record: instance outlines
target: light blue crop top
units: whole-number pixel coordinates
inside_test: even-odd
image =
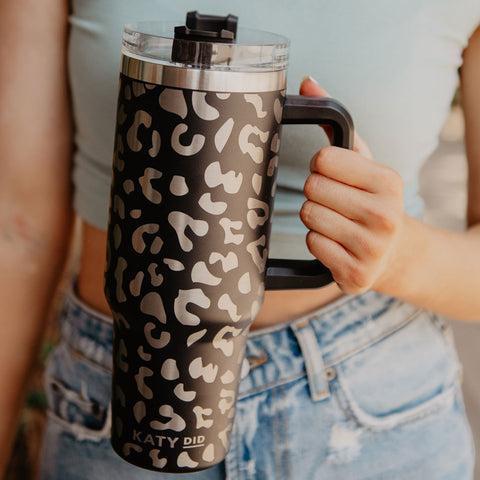
[[[106,229],[107,224],[122,31],[123,24],[143,20],[178,20],[182,25],[187,11],[224,15],[231,13],[239,16],[239,25],[279,33],[291,38],[291,45],[287,92],[296,95],[302,76],[311,75],[333,96],[342,102],[352,114],[356,128],[369,145],[375,159],[391,166],[402,175],[405,185],[405,205],[408,213],[420,217],[423,204],[417,193],[419,169],[436,146],[439,132],[447,114],[458,80],[458,69],[462,62],[462,52],[480,20],[480,0],[335,0],[244,0],[240,2],[226,0],[73,0],[69,50],[69,68],[73,101],[76,148],[73,171],[75,208],[81,217],[98,228]],[[306,231],[297,214],[305,198],[302,193],[312,155],[325,144],[325,137],[317,126],[288,126],[283,128],[279,175],[271,242],[271,256],[302,258],[308,255],[304,240]]]

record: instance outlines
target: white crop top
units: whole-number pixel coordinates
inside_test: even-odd
[[[291,42],[287,92],[297,94],[300,80],[305,75],[311,75],[334,97],[341,101],[352,114],[356,128],[369,145],[375,159],[391,166],[402,175],[405,185],[405,204],[407,213],[420,217],[423,204],[417,193],[419,169],[436,147],[439,132],[446,117],[458,80],[458,70],[462,62],[462,53],[470,36],[480,22],[480,0],[335,0],[244,0],[240,2],[225,0],[73,0],[69,50],[69,69],[73,101],[76,152],[74,158],[75,208],[81,217],[98,228],[106,229],[107,224],[122,32],[123,24],[143,20],[178,20],[182,25],[187,11],[221,15],[231,13],[239,16],[239,26],[262,29],[288,36]],[[302,258],[308,255],[304,242],[306,230],[297,215],[304,200],[303,188],[312,155],[327,142],[317,126],[287,126],[283,128],[279,171],[271,243],[271,256]]]

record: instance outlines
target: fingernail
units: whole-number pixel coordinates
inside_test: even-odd
[[[305,82],[303,81],[309,80],[317,84],[318,84],[318,83],[314,78],[309,75],[304,76],[301,80],[301,83]]]

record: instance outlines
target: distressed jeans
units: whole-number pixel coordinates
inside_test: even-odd
[[[48,422],[45,434],[41,473],[42,480],[156,480],[180,478],[203,480],[365,480],[472,480],[473,448],[460,390],[461,368],[457,358],[450,329],[441,317],[394,299],[371,292],[358,296],[345,297],[309,315],[288,323],[250,332],[246,353],[249,367],[241,383],[230,450],[225,461],[213,468],[196,473],[175,475],[150,472],[128,464],[114,453],[109,444],[111,417],[109,406],[112,356],[112,319],[92,310],[78,299],[72,290],[67,294],[61,316],[62,338],[48,362],[45,379],[49,405]]]

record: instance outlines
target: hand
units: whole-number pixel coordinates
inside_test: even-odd
[[[307,199],[299,213],[303,222],[310,230],[306,240],[310,252],[326,266],[330,269],[336,282],[345,293],[358,294],[370,289],[381,290],[389,268],[395,262],[396,251],[404,221],[403,194],[403,183],[399,174],[388,166],[374,161],[367,144],[356,134],[353,151],[331,146],[323,148],[312,158],[310,167],[311,173],[305,183],[304,192]],[[314,81],[309,78],[302,82],[300,90],[301,95],[316,96],[328,96],[327,92]]]

